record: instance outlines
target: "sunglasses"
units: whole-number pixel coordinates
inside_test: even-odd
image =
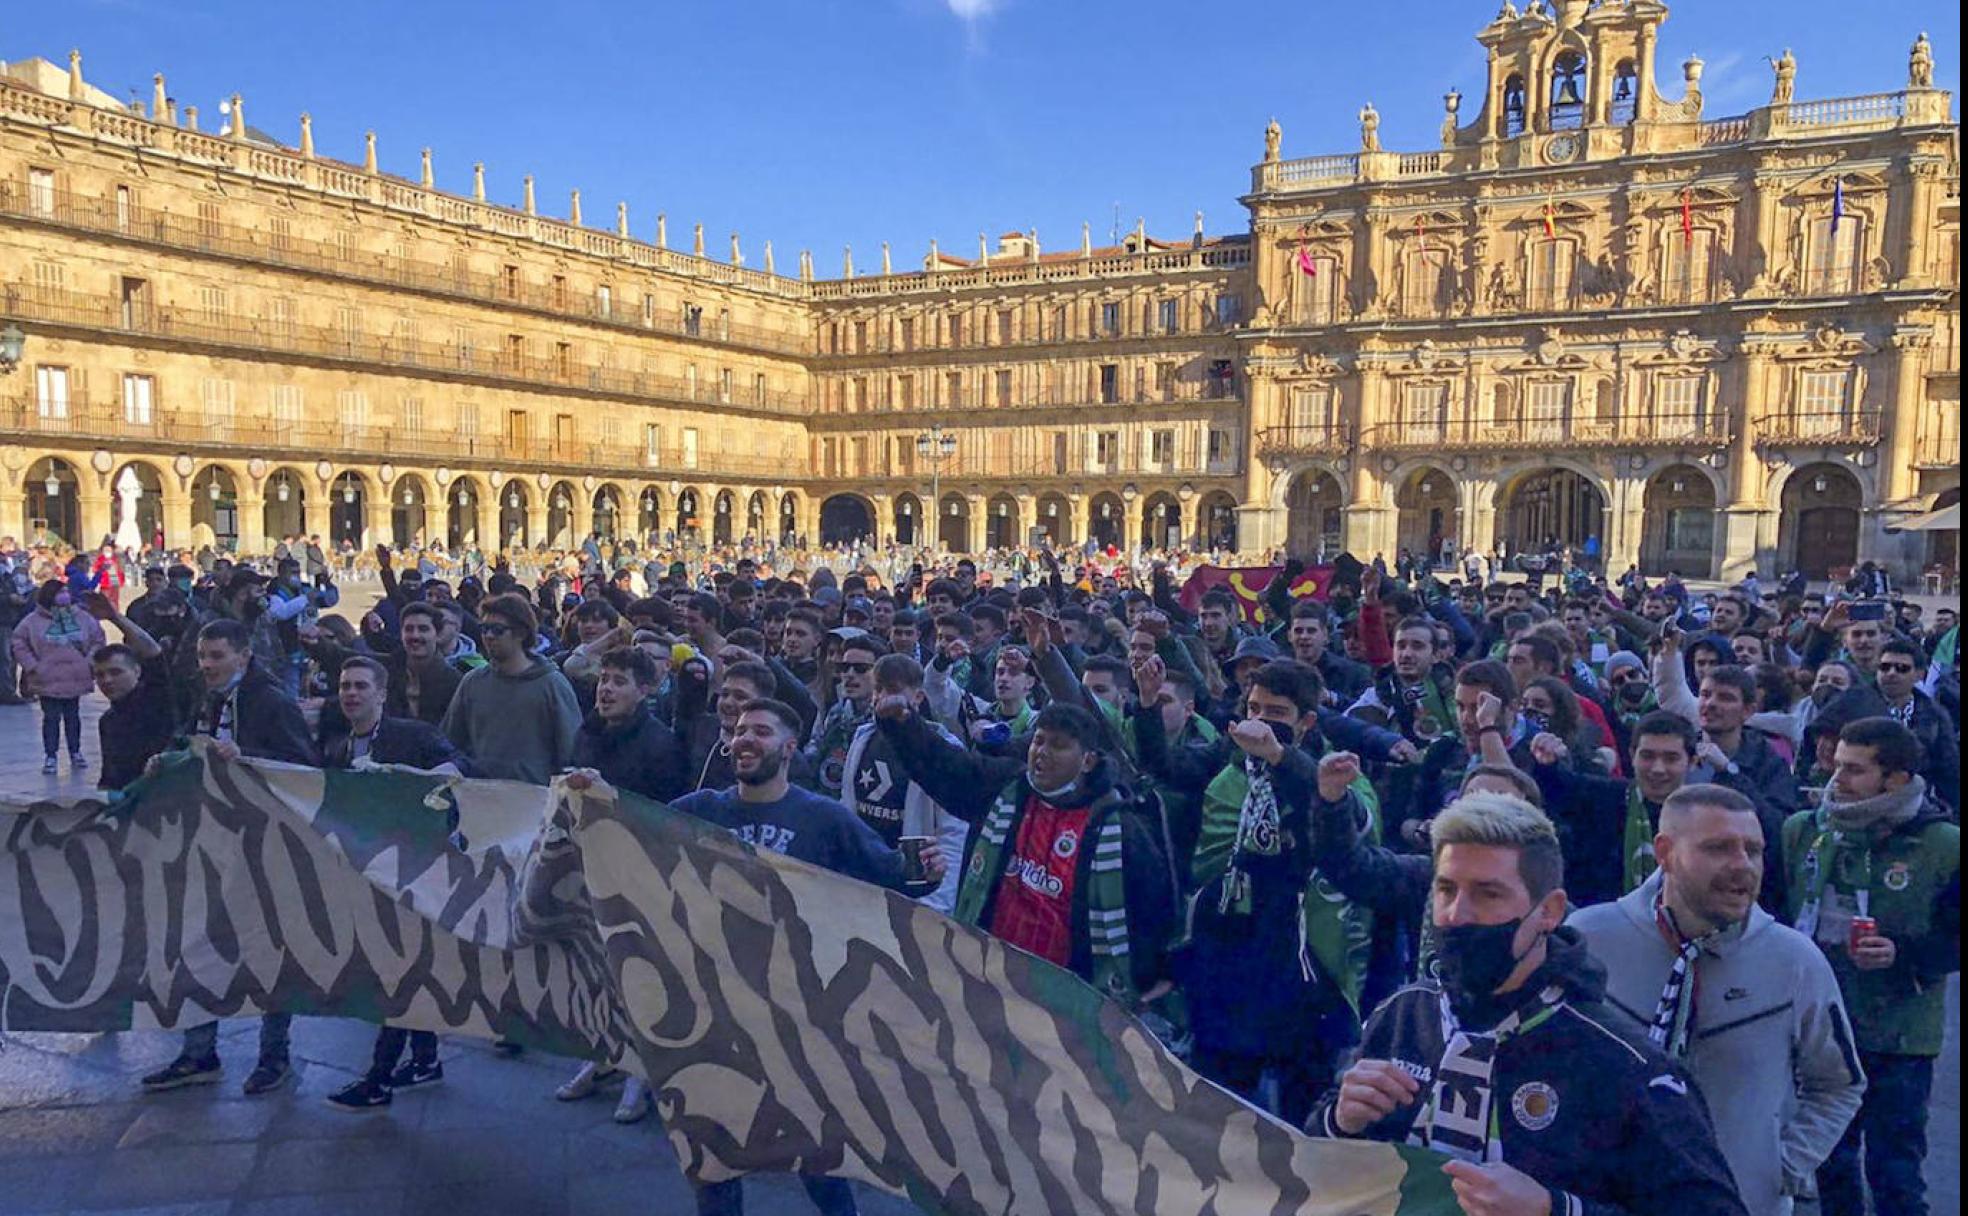
[[[512,628],[506,625],[487,622],[481,622],[479,629],[481,637],[491,638],[508,636],[514,632]]]
[[[1895,663],[1881,662],[1877,665],[1879,671],[1902,673],[1911,673],[1916,669],[1912,663]]]
[[[837,670],[844,674],[864,674],[872,671],[873,663],[842,663],[837,665]]]

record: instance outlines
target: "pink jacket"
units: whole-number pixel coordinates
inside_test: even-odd
[[[80,697],[94,685],[89,657],[105,642],[104,632],[94,616],[76,607],[50,610],[38,606],[16,625],[11,636],[11,654],[23,673],[24,691],[36,696]]]

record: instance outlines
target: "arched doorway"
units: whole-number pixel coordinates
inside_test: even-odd
[[[447,489],[446,544],[455,551],[479,544],[479,515],[484,503],[484,492],[471,477],[457,477]]]
[[[530,491],[524,483],[517,479],[507,481],[499,501],[499,513],[498,534],[501,545],[507,549],[524,549],[533,539],[529,534],[529,517]]]
[[[1172,550],[1183,547],[1184,537],[1181,505],[1174,496],[1166,493],[1154,493],[1145,498],[1142,508],[1142,542],[1148,548]]]
[[[548,517],[547,528],[547,541],[550,546],[562,549],[574,548],[581,538],[574,537],[572,509],[574,504],[574,489],[565,481],[554,484],[547,492]]]
[[[778,539],[780,544],[791,544],[800,531],[799,520],[800,505],[798,495],[788,492],[781,496],[778,511]]]
[[[1497,499],[1497,533],[1499,542],[1506,546],[1506,560],[1523,569],[1528,565],[1519,558],[1534,554],[1528,566],[1541,568],[1541,559],[1566,546],[1582,553],[1590,539],[1602,536],[1606,497],[1594,480],[1572,469],[1556,468],[1526,472],[1499,489]]]
[[[768,536],[769,502],[767,494],[763,491],[755,491],[747,498],[745,536],[751,540],[763,540]]]
[[[949,551],[966,553],[970,551],[970,522],[968,502],[961,495],[951,494],[945,496],[938,513],[939,521],[938,535],[940,544]]]
[[[904,493],[896,498],[894,508],[894,534],[896,542],[901,545],[912,546],[919,544],[922,527],[923,508],[920,500],[913,494]]]
[[[125,465],[112,480],[114,513],[118,547],[141,551],[161,531],[163,482],[161,473],[148,463],[137,461]]]
[[[652,547],[656,546],[661,530],[661,502],[655,487],[645,487],[638,498],[637,535]]]
[[[853,494],[836,494],[824,500],[821,507],[819,543],[823,545],[845,545],[872,535],[874,531],[872,512],[865,500]]]
[[[1801,572],[1809,579],[1826,579],[1833,571],[1846,570],[1856,564],[1863,498],[1860,484],[1847,468],[1820,462],[1796,470],[1787,481],[1782,494],[1779,546],[1785,569]]]
[[[1709,477],[1698,468],[1677,464],[1654,475],[1645,486],[1640,561],[1642,571],[1652,576],[1673,572],[1685,577],[1710,578],[1714,568],[1716,491]]]
[[[1336,554],[1341,550],[1344,496],[1340,483],[1332,473],[1319,469],[1306,469],[1296,475],[1287,491],[1287,554],[1311,561],[1323,554]]]
[[[605,540],[614,541],[617,537],[618,521],[621,513],[620,490],[612,484],[604,484],[596,489],[591,501],[593,512],[591,531]]]
[[[699,535],[702,524],[698,490],[687,488],[677,492],[674,525],[680,538],[693,538]]]
[[[1118,549],[1122,543],[1125,506],[1119,496],[1111,493],[1102,493],[1095,496],[1089,504],[1089,539],[1100,548],[1112,547]]]
[[[1053,547],[1062,547],[1073,543],[1071,524],[1072,517],[1070,504],[1062,495],[1048,494],[1037,499],[1035,527]]]
[[[75,466],[62,458],[50,456],[35,462],[28,470],[25,481],[27,530],[31,536],[57,540],[80,549],[90,548],[99,538],[80,537],[79,477]]]
[[[360,549],[366,546],[366,510],[367,484],[361,474],[351,471],[340,474],[331,485],[329,496],[330,544],[338,549],[345,541]],[[194,491],[193,499],[194,511],[198,508],[200,496]]]
[[[723,546],[732,544],[736,503],[735,495],[728,490],[718,491],[714,503],[712,544]]]
[[[1201,545],[1206,548],[1233,551],[1237,550],[1237,506],[1235,498],[1223,491],[1213,491],[1202,498],[1199,509]]]
[[[999,494],[991,499],[987,507],[986,532],[986,547],[992,549],[1009,549],[1019,545],[1021,521],[1017,502],[1009,494]]]
[[[392,491],[392,534],[398,546],[423,545],[428,539],[425,533],[429,490],[417,474],[405,474],[399,477]]]
[[[216,548],[228,551],[237,551],[239,533],[237,484],[231,472],[222,466],[211,465],[195,473],[192,482],[192,520],[195,544],[211,543]]]
[[[1397,520],[1396,547],[1433,560],[1441,560],[1444,555],[1443,541],[1455,541],[1459,533],[1457,485],[1451,476],[1435,468],[1425,466],[1414,470],[1406,476],[1396,494]]]
[[[305,491],[303,478],[293,470],[283,467],[273,471],[266,480],[264,490],[263,533],[270,547],[289,537],[302,536],[305,531]]]

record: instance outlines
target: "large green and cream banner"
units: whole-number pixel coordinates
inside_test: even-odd
[[[930,1213],[1200,1216],[1454,1212],[1455,1204],[1434,1156],[1401,1146],[1317,1141],[1294,1132],[1187,1070],[1125,1010],[1066,972],[901,897],[748,846],[703,821],[603,788],[538,787],[387,771],[332,772],[211,756],[184,754],[115,803],[0,805],[0,1031],[171,1028],[270,1010],[348,1017],[457,1034],[511,1037],[552,1053],[613,1061],[647,1077],[686,1172],[706,1182],[748,1172],[797,1170],[851,1177],[909,1197]]]

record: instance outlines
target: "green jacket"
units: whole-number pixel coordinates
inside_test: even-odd
[[[1807,906],[1817,903],[1817,937],[1839,982],[1861,1051],[1935,1057],[1942,1049],[1946,976],[1959,969],[1960,929],[1959,890],[1960,830],[1932,800],[1916,818],[1883,836],[1857,837],[1833,831],[1816,810],[1797,813],[1786,822],[1783,833],[1784,855],[1789,869],[1786,920],[1795,925]],[[1867,892],[1867,912],[1898,948],[1894,964],[1886,969],[1867,971],[1854,967],[1845,944],[1850,914],[1859,891]]]

